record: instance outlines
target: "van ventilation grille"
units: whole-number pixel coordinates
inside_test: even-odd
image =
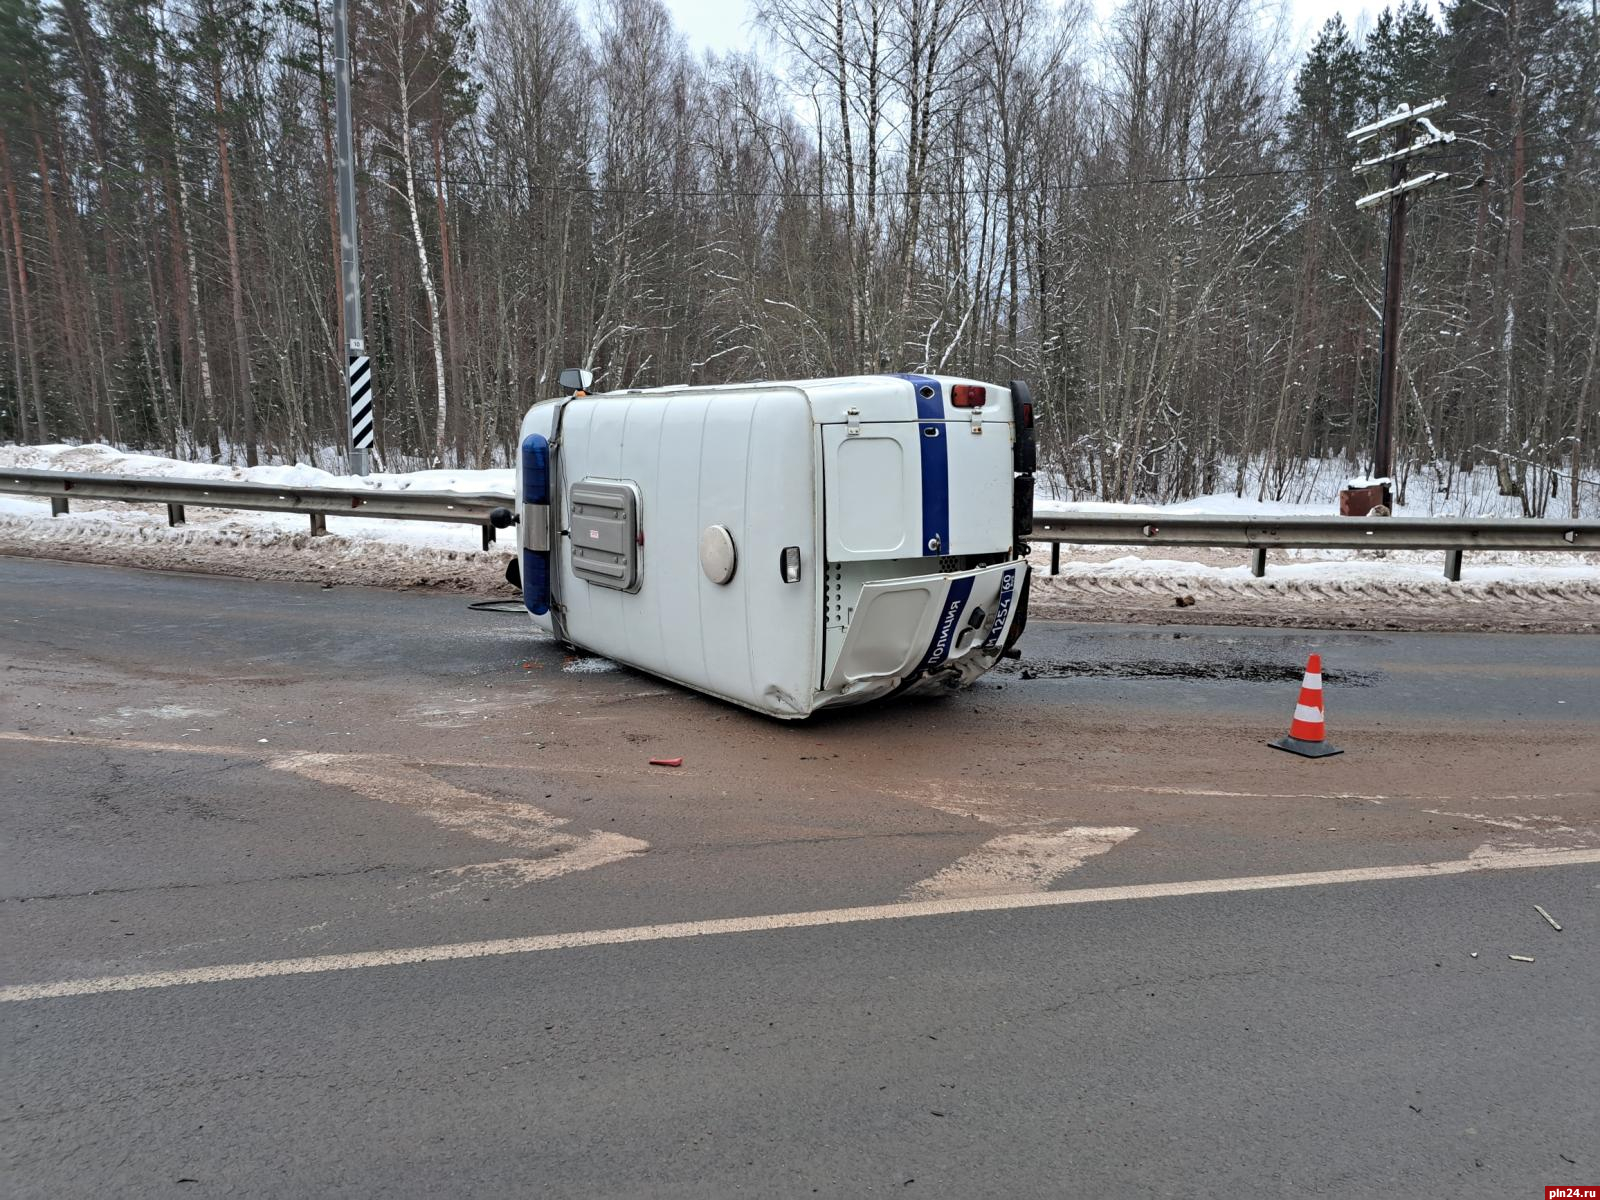
[[[825,572],[825,627],[841,628],[845,626],[843,603],[842,565],[829,563]]]
[[[939,559],[938,569],[940,573],[952,573],[960,570],[960,559],[956,556],[944,556]]]

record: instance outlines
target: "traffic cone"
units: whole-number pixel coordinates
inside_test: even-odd
[[[1307,757],[1316,758],[1339,754],[1343,751],[1328,744],[1326,738],[1320,655],[1313,653],[1309,657],[1304,678],[1292,720],[1289,734],[1285,737],[1269,743],[1271,747]]]

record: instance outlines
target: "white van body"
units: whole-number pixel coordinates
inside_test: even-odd
[[[1022,626],[1028,567],[1018,548],[1014,459],[1015,420],[1010,389],[941,376],[866,376],[794,382],[635,390],[543,402],[524,417],[519,472],[525,601],[539,627],[578,647],[776,717],[803,717],[821,708],[869,701],[900,691],[933,691],[963,686],[994,665]],[[982,407],[956,408],[950,390],[959,383],[984,388]],[[540,438],[548,445],[548,480],[527,488],[546,468],[526,465]],[[547,582],[547,597],[530,584],[530,562]]]

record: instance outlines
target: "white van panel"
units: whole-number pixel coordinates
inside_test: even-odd
[[[868,677],[903,677],[917,664],[927,643],[948,583],[943,577],[909,583],[870,584],[863,588],[838,661],[827,683],[827,690],[840,688]]]
[[[920,531],[921,489],[916,426],[900,422],[860,426],[854,434],[844,425],[827,425],[822,428],[827,526],[828,561],[919,557],[926,553],[916,545]]]
[[[863,586],[838,658],[827,678],[824,691],[848,699],[852,690],[864,685],[877,691],[891,690],[915,671],[971,678],[981,673],[1001,650],[1015,614],[1015,599],[1027,569],[1025,563],[1014,561],[965,571],[869,582]]]
[[[808,712],[812,695],[796,686],[815,680],[820,669],[816,614],[819,586],[813,428],[806,396],[792,389],[764,389],[743,394],[649,393],[627,398],[584,398],[568,402],[560,429],[564,528],[575,471],[582,465],[583,476],[635,483],[641,496],[638,525],[641,538],[638,586],[634,595],[589,583],[573,573],[569,555],[561,554],[559,595],[567,637],[584,647],[730,699],[776,711]],[[709,525],[723,525],[733,538],[738,563],[726,585],[713,584],[699,567],[699,539]],[[779,557],[786,546],[800,546],[803,576],[798,584],[783,582]]]
[[[948,447],[949,545],[944,554],[988,554],[1006,551],[1013,541],[1012,494],[1012,427],[1009,421],[983,420],[981,434],[974,434],[971,422],[954,420],[944,423]]]
[[[823,425],[822,433],[827,525],[826,542],[829,561],[875,560],[1003,553],[1012,541],[1011,425],[997,419],[974,426],[970,418],[958,421],[895,422]]]

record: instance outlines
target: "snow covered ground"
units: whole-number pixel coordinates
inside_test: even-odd
[[[1273,550],[1269,555],[1267,577],[1275,582],[1354,586],[1366,584],[1417,584],[1444,583],[1442,551]],[[1084,580],[1156,575],[1168,579],[1236,583],[1247,587],[1256,581],[1249,571],[1247,553],[1204,548],[1168,547],[1133,555],[1124,547],[1063,547],[1061,572]],[[1487,552],[1466,554],[1462,572],[1462,584],[1600,584],[1600,557],[1592,554]],[[1049,547],[1035,547],[1032,559],[1042,573],[1048,573]]]
[[[52,520],[47,501],[0,494],[0,551],[284,579],[379,586],[440,586],[488,594],[505,588],[500,578],[508,548],[482,552],[478,527],[329,516],[329,537],[311,538],[305,516],[189,507],[187,527],[168,529],[163,507],[75,502],[70,514]],[[1120,596],[1133,608],[1195,594],[1212,609],[1273,597],[1277,603],[1344,603],[1367,594],[1438,604],[1453,598],[1478,605],[1498,597],[1548,605],[1600,603],[1600,554],[1469,553],[1460,585],[1445,583],[1440,552],[1273,550],[1265,580],[1250,577],[1246,552],[1207,548],[1063,547],[1061,577],[1038,579],[1037,601],[1071,612],[1077,597],[1095,596],[1114,613]],[[430,470],[353,479],[309,466],[273,465],[251,468],[184,462],[96,445],[0,446],[0,469],[23,468],[171,478],[230,479],[286,485],[512,494],[515,479],[511,470]],[[1303,503],[1260,502],[1224,494],[1161,507],[1039,499],[1040,507],[1056,511],[1326,515],[1334,510],[1333,500]],[[1049,546],[1038,545],[1033,556],[1042,578],[1048,570]],[[1412,505],[1400,515],[1427,515]]]
[[[1261,463],[1247,465],[1242,497],[1229,492],[1206,495],[1162,506],[1108,504],[1075,496],[1059,477],[1039,475],[1039,506],[1084,511],[1104,510],[1220,514],[1327,515],[1337,512],[1337,496],[1343,486],[1361,486],[1375,481],[1350,475],[1348,464],[1340,460],[1312,459],[1301,463],[1277,489],[1269,479],[1263,488]],[[1501,495],[1494,466],[1485,464],[1467,473],[1440,474],[1426,469],[1411,469],[1399,486],[1395,515],[1407,517],[1515,518],[1523,516],[1522,502],[1518,497]],[[1600,480],[1579,479],[1580,518],[1600,519]],[[1545,498],[1545,515],[1556,519],[1570,516],[1570,478],[1563,473],[1557,481],[1561,494]],[[1257,500],[1257,495],[1282,498]],[[1232,466],[1221,474],[1232,475]]]
[[[251,468],[189,462],[116,450],[108,445],[0,446],[0,469],[52,470],[155,478],[228,480],[299,487],[329,487],[509,494],[514,490],[514,473],[508,469],[475,471],[431,470],[363,478],[337,475],[315,467],[299,465],[267,465]],[[480,553],[480,534],[477,526],[330,516],[327,523],[330,534],[359,543],[461,553]],[[258,532],[279,539],[308,531],[308,519],[304,515],[246,512],[190,507],[185,513],[192,532],[209,531],[232,537]],[[165,528],[165,509],[157,506],[75,504],[63,523],[98,523],[107,532],[114,527]],[[23,518],[49,516],[49,501],[0,494],[0,515]]]

